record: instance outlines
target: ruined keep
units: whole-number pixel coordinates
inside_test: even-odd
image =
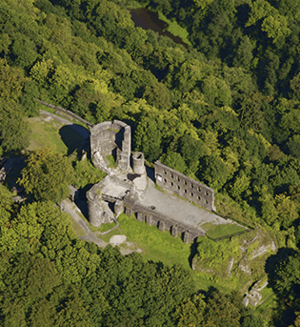
[[[109,163],[108,156],[113,156],[120,169],[126,171],[130,168],[131,142],[131,130],[130,126],[121,121],[115,120],[112,122],[105,122],[95,125],[91,130],[90,142],[91,150],[91,158],[93,163],[95,167],[108,173],[108,167]]]
[[[123,122],[115,120],[111,122],[103,122],[94,126],[91,130],[90,142],[91,150],[91,159],[96,168],[107,173],[106,177],[100,182],[96,184],[87,192],[89,219],[92,225],[99,227],[104,223],[112,222],[123,212],[130,215],[134,214],[138,221],[143,221],[150,225],[155,225],[162,231],[168,230],[175,238],[180,234],[185,244],[200,236],[206,233],[198,226],[201,220],[197,213],[193,214],[195,207],[184,201],[188,208],[178,219],[170,210],[179,200],[174,198],[170,204],[166,204],[169,200],[162,200],[163,194],[155,188],[154,184],[147,176],[144,160],[144,154],[140,152],[131,153],[131,128]],[[214,190],[164,165],[156,160],[155,165],[155,180],[157,184],[165,189],[199,205],[211,211],[215,211],[214,200]],[[117,164],[116,168],[111,166],[111,155]],[[221,217],[214,215],[217,219]]]
[[[157,160],[155,163],[155,179],[157,184],[162,187],[168,189],[176,194],[185,198],[211,211],[216,211],[214,203],[214,190],[207,186],[198,182],[175,170],[163,164]]]

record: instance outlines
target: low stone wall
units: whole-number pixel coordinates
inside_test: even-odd
[[[198,182],[179,172],[167,166],[163,165],[160,161],[155,161],[155,177],[156,183],[160,186],[173,192],[180,196],[189,200],[211,211],[216,211],[214,203],[214,190],[207,186]]]
[[[149,226],[153,225],[157,227],[160,231],[164,232],[166,230],[170,232],[172,236],[176,237],[180,235],[183,241],[187,244],[197,239],[197,237],[206,235],[204,233],[199,231],[190,227],[190,226],[180,223],[165,216],[161,214],[156,212],[150,208],[145,207],[137,203],[135,203],[127,195],[124,199],[124,210],[126,214],[130,215],[134,214],[138,221],[147,223]]]
[[[94,125],[90,123],[74,113],[61,107],[52,105],[40,100],[35,98],[35,100],[42,104],[43,105],[53,109],[59,114],[62,113],[68,115],[64,117],[68,118],[68,116],[75,119],[76,120],[83,123],[84,124],[89,128],[92,128],[93,126]]]

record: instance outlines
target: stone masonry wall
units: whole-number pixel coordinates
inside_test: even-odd
[[[155,177],[156,183],[160,186],[173,192],[205,208],[212,211],[216,211],[214,203],[214,190],[207,186],[198,182],[175,170],[167,166],[163,165],[160,161],[155,161]]]
[[[181,236],[182,239],[185,243],[192,242],[200,236],[204,236],[204,233],[195,229],[194,229],[187,225],[180,223],[180,224],[176,221],[159,213],[156,212],[133,201],[127,195],[124,199],[124,208],[125,213],[129,215],[134,214],[138,221],[146,223],[151,226],[152,225],[157,226],[159,230],[163,232],[166,230],[170,232],[173,237]]]
[[[98,159],[99,155],[104,157],[112,152],[113,149],[117,147],[116,140],[116,136],[119,132],[123,133],[122,138],[121,148],[117,152],[117,156],[116,160],[121,169],[127,171],[130,167],[131,141],[131,128],[126,124],[117,120],[112,121],[114,122],[103,122],[94,126],[91,130],[90,142],[91,146],[91,156],[94,163],[98,169],[103,169],[105,172],[105,167],[99,163],[105,161]],[[95,154],[96,156],[95,161],[94,158]]]

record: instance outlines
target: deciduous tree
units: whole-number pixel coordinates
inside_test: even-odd
[[[22,177],[19,181],[20,185],[24,186],[26,192],[33,195],[36,200],[49,200],[57,202],[68,196],[69,192],[68,186],[72,183],[74,176],[74,172],[70,160],[59,153],[55,153],[53,149],[49,148],[41,149],[31,152],[27,160],[27,166],[22,171]]]

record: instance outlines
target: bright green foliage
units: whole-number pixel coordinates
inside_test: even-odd
[[[87,159],[83,161],[77,161],[74,170],[75,168],[75,184],[78,188],[82,188],[89,184],[94,184],[102,180],[105,175],[106,174],[101,171],[100,171],[94,167],[88,159]]]
[[[151,117],[143,117],[140,121],[137,127],[134,138],[135,146],[136,150],[141,151],[144,153],[146,159],[151,162],[157,159],[160,155],[162,151],[161,146],[162,139],[160,127],[159,123],[161,123],[160,121],[156,121]]]
[[[243,193],[247,191],[249,189],[250,183],[250,179],[243,173],[241,173],[238,177],[237,175],[234,182],[231,186],[230,190],[230,194],[236,199],[241,199]]]
[[[291,200],[291,198],[283,194],[280,194],[276,195],[275,200],[277,204],[276,208],[278,212],[278,216],[280,221],[283,228],[287,229],[292,223],[294,221],[298,218],[298,213],[296,203]]]
[[[215,156],[207,156],[203,158],[203,160],[201,178],[201,180],[203,180],[208,183],[209,186],[218,190],[219,189],[224,185],[228,178],[228,172],[224,163],[221,159]]]
[[[198,240],[197,254],[193,260],[193,264],[196,269],[207,271],[213,274],[212,275],[219,276],[222,278],[228,277],[228,265],[230,260],[236,257],[239,257],[240,251],[239,247],[240,247],[238,238],[233,238],[230,240],[223,240],[216,242],[207,238],[202,238]]]
[[[24,188],[26,192],[32,194],[36,200],[50,200],[56,202],[58,202],[66,197],[69,193],[68,187],[73,181],[74,172],[69,159],[63,156],[59,153],[55,153],[50,147],[45,149],[41,149],[31,152],[27,160],[27,166],[22,171],[22,177],[19,182]]]
[[[12,195],[3,185],[0,185],[0,208],[6,210],[6,211],[10,211],[12,204],[13,204]]]
[[[266,188],[265,186],[262,190],[262,194],[259,200],[262,204],[261,211],[262,218],[267,224],[271,226],[275,224],[275,223],[278,218],[278,212],[275,205],[275,201],[271,194],[268,193]]]
[[[132,126],[135,150],[143,151],[147,159],[152,162],[159,158],[169,165],[212,186],[220,193],[220,211],[229,218],[236,217],[252,225],[259,221],[275,230],[279,246],[297,247],[293,227],[298,216],[300,171],[299,148],[300,123],[299,112],[300,85],[299,70],[299,1],[287,0],[278,1],[260,0],[239,1],[215,0],[174,1],[170,0],[142,0],[133,4],[147,6],[162,13],[174,25],[188,31],[189,49],[151,31],[136,28],[126,7],[134,3],[114,0],[85,1],[57,0],[3,0],[0,4],[0,99],[0,153],[18,152],[27,146],[26,116],[36,116],[40,107],[35,98],[66,108],[95,123],[116,118],[126,121]],[[85,324],[140,326],[176,325],[180,318],[171,316],[179,308],[178,314],[185,319],[180,324],[196,324],[193,316],[201,312],[188,294],[183,301],[175,293],[176,302],[161,294],[151,276],[160,280],[157,266],[142,262],[138,257],[122,260],[118,252],[109,250],[100,256],[98,250],[74,239],[64,215],[57,213],[52,204],[35,204],[21,208],[12,205],[7,194],[0,189],[2,195],[1,222],[1,249],[20,255],[22,251],[42,255],[54,262],[64,283],[80,285],[77,292],[66,286],[57,286],[55,294],[39,300],[28,309],[19,298],[10,303],[11,309],[3,320],[7,326]],[[36,198],[57,201],[67,194],[67,185],[73,181],[72,167],[63,156],[37,155],[36,151],[24,172],[23,183]],[[76,184],[81,188],[102,178],[83,163],[76,163]],[[224,307],[219,315],[224,317],[224,324],[235,326],[237,321],[222,313],[235,311]],[[240,319],[241,326],[260,325],[252,319]],[[145,274],[145,283],[140,285],[130,278],[130,274],[139,278]],[[205,324],[218,325],[220,321],[208,317],[203,320]],[[36,129],[31,138],[39,139],[36,145],[44,142]],[[99,268],[101,260],[111,264],[108,268]],[[181,272],[176,269],[167,274],[170,278]],[[165,294],[171,294],[163,288],[164,279],[160,286]],[[178,246],[175,255],[184,250]],[[228,254],[215,250],[228,259]],[[226,271],[225,260],[220,266]],[[232,276],[232,288],[237,285]],[[264,266],[263,259],[256,264]],[[155,303],[161,297],[165,302]],[[43,311],[46,318],[41,324]],[[209,261],[203,252],[203,260]],[[156,297],[151,297],[152,289]]]
[[[18,104],[13,101],[4,101],[2,98],[0,101],[0,145],[4,151],[9,152],[17,152],[27,147],[29,143],[28,137],[29,133],[28,125],[23,116],[22,109]]]
[[[53,320],[54,311],[51,305],[46,299],[54,290],[61,283],[61,279],[55,267],[55,264],[48,259],[40,258],[26,254],[22,254],[14,263],[9,265],[7,270],[2,278],[4,288],[1,291],[2,295],[1,300],[1,307],[2,311],[5,316],[4,323],[5,326],[14,326],[17,322],[19,326],[26,326],[25,317],[29,315],[29,320],[34,321],[32,326],[37,326],[35,323],[43,321],[43,325],[50,326],[53,324]],[[42,317],[42,312],[43,310],[43,320]],[[31,305],[33,310],[31,311]]]
[[[182,173],[185,173],[186,171],[186,167],[185,162],[181,155],[178,153],[170,151],[168,151],[168,153],[161,157],[160,160],[162,163]]]

